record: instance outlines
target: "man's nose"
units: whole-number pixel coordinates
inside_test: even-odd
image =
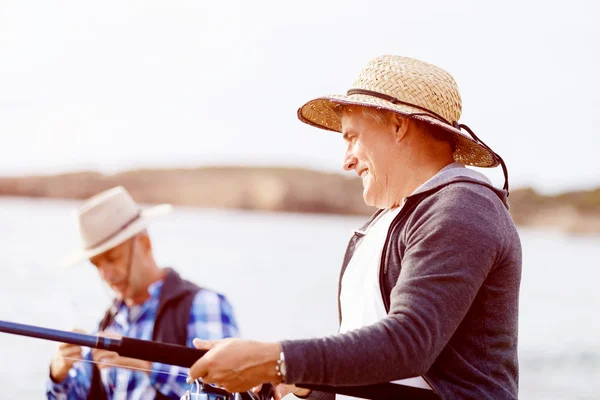
[[[98,267],[99,272],[102,279],[108,282],[111,282],[111,278],[112,280],[114,274],[113,273],[114,269],[111,267],[111,263],[106,261],[101,263]]]
[[[344,170],[349,171],[354,170],[356,166],[358,161],[356,157],[355,157],[350,149],[348,149],[345,154],[343,165]]]

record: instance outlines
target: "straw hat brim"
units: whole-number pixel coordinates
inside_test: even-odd
[[[171,204],[163,204],[145,209],[140,212],[140,218],[115,235],[115,236],[98,246],[90,249],[78,249],[74,251],[66,257],[60,263],[61,267],[65,268],[73,266],[113,248],[123,243],[137,234],[145,230],[154,219],[167,215],[172,212],[173,208]]]
[[[380,98],[363,94],[355,94],[351,95],[328,95],[311,100],[298,109],[298,118],[303,122],[315,127],[332,131],[341,132],[341,121],[334,109],[335,105],[353,105],[376,108],[390,111],[405,116],[414,113],[423,113],[424,111],[412,106],[401,104],[395,104]],[[430,123],[443,129],[453,135],[456,146],[454,157],[456,161],[466,165],[481,167],[497,167],[498,161],[490,151],[458,129],[432,116],[419,115],[410,117]]]

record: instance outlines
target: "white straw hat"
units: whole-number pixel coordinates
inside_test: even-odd
[[[121,244],[146,229],[150,221],[156,218],[172,212],[172,205],[164,204],[141,210],[124,187],[119,186],[100,193],[88,199],[76,212],[77,225],[82,246],[65,258],[61,264],[65,267],[70,266],[100,254]]]

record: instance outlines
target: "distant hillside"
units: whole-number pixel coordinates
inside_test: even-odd
[[[509,198],[511,214],[516,224],[525,226],[556,229],[567,233],[588,234],[600,234],[600,188],[584,191],[568,192],[553,196],[546,196],[536,193],[533,189],[527,188],[526,189],[512,190]]]
[[[336,174],[328,174],[309,170],[281,168],[209,167],[193,169],[180,169],[134,170],[111,175],[105,175],[93,172],[82,172],[48,176],[35,176],[11,178],[0,178],[0,195],[78,199],[83,199],[99,192],[117,185],[122,185],[128,189],[136,201],[150,203],[167,202],[178,205],[217,208],[257,209],[262,210],[322,213],[357,214],[368,214],[372,211],[361,200],[362,186],[359,180]]]
[[[0,178],[0,195],[11,196],[83,199],[116,185],[124,185],[137,201],[147,203],[167,202],[177,205],[211,208],[234,208],[239,209],[338,214],[369,215],[375,210],[365,205],[362,199],[362,184],[358,178],[303,169],[264,167],[208,167],[189,169],[157,169],[133,170],[111,175],[105,175],[93,172],[83,172],[46,176],[35,176]],[[530,189],[512,190],[510,197],[511,213],[516,223],[522,226],[557,229],[569,233],[585,233],[600,234],[600,187],[596,190],[566,193],[555,196],[543,196]]]

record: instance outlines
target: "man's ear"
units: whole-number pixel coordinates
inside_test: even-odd
[[[399,142],[403,139],[407,132],[410,123],[409,118],[402,116],[398,114],[393,114],[392,122],[395,128],[394,136],[396,141]]]
[[[152,244],[149,235],[145,232],[142,233],[138,235],[138,240],[141,246],[145,253],[147,253],[151,252],[152,248]]]

